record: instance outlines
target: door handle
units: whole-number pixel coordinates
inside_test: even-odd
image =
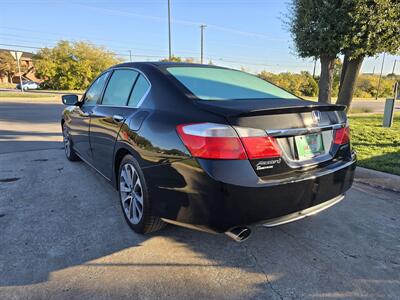
[[[123,121],[124,121],[124,117],[119,115],[113,115],[113,117],[112,117],[115,122],[119,123]]]

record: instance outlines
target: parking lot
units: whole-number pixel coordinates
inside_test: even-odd
[[[0,299],[191,299],[400,299],[400,194],[357,183],[348,193],[345,200],[321,214],[293,223],[273,228],[254,227],[250,240],[237,244],[223,235],[212,235],[173,226],[169,226],[160,232],[144,236],[137,235],[126,225],[114,190],[102,177],[82,162],[72,163],[66,160],[62,148],[59,120],[62,106],[51,101],[47,102],[0,99]]]

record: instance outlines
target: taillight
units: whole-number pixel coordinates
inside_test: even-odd
[[[266,136],[264,137],[245,137],[241,138],[242,141],[249,159],[258,159],[265,158],[278,157],[282,155],[273,137]]]
[[[281,152],[274,138],[267,135],[264,130],[251,128],[235,127],[245,148],[247,155],[250,159],[256,159],[277,157],[281,156]]]
[[[183,142],[190,152],[192,156],[201,158],[216,159],[247,159],[247,156],[240,140],[234,129],[230,126],[221,124],[209,123],[196,123],[198,124],[177,125],[177,131]]]
[[[178,125],[177,130],[184,143],[194,157],[217,159],[256,159],[276,157],[281,156],[281,152],[274,138],[268,136],[264,130],[251,128],[235,127],[235,129],[228,125],[209,123],[199,123],[195,124]]]
[[[350,130],[349,126],[346,126],[335,131],[334,142],[334,144],[340,145],[349,143],[350,139]]]

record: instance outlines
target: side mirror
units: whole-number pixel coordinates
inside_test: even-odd
[[[77,105],[79,101],[78,95],[72,94],[68,94],[70,95],[62,95],[62,101],[64,105],[73,106]]]

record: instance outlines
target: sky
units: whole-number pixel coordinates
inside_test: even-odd
[[[37,0],[1,0],[0,9],[0,48],[34,52],[41,47],[53,47],[58,40],[84,41],[103,46],[115,52],[122,60],[129,61],[131,52],[132,61],[158,60],[168,56],[168,0],[88,0],[84,1],[70,0],[61,1]],[[215,64],[235,68],[244,68],[247,72],[255,73],[265,70],[271,72],[299,72],[303,70],[313,72],[314,63],[312,59],[302,59],[297,56],[285,21],[288,13],[288,0],[171,0],[172,53],[177,56],[194,58],[197,62],[200,58],[200,25],[205,23],[204,36],[204,55],[206,63],[210,60]],[[362,72],[379,74],[382,64],[382,55],[364,60]],[[384,74],[392,72],[394,62],[397,58],[395,73],[400,73],[400,56],[386,55],[383,70]],[[316,72],[318,75],[320,66],[316,63]]]

